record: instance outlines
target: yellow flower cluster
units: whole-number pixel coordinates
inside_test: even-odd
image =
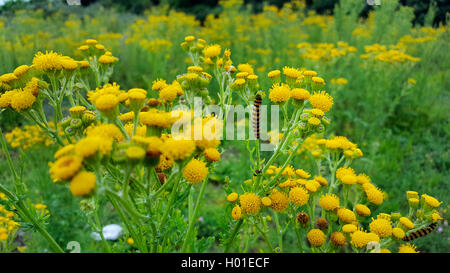
[[[304,42],[297,44],[297,48],[300,49],[303,58],[312,60],[317,61],[329,61],[333,59],[345,56],[349,53],[353,53],[357,51],[356,47],[350,46],[345,42],[341,41],[337,43],[337,48],[334,44],[326,43],[319,43],[312,45],[310,43]]]
[[[14,239],[18,228],[20,224],[14,220],[16,216],[17,215],[13,212],[5,208],[5,206],[1,205],[0,206],[0,242],[4,242],[10,238]],[[3,195],[1,199],[7,199]]]
[[[15,127],[11,132],[4,134],[7,141],[11,146],[13,148],[21,147],[23,149],[27,149],[39,144],[42,144],[46,146],[49,146],[55,143],[43,132],[43,130],[37,125],[26,125],[22,127]]]

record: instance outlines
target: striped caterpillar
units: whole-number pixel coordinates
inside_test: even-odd
[[[430,233],[436,228],[437,224],[438,223],[433,223],[428,226],[424,228],[418,230],[414,232],[409,235],[404,237],[402,240],[405,241],[409,241],[425,236]]]
[[[253,112],[253,128],[256,139],[260,140],[260,108],[262,100],[261,95],[259,94],[257,94],[254,101]]]

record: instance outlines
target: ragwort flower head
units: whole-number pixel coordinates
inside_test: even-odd
[[[192,159],[185,167],[183,171],[183,175],[186,179],[189,182],[195,184],[193,183],[198,183],[203,181],[206,177],[208,173],[208,169],[205,162],[196,159]]]
[[[195,150],[196,146],[195,147],[195,142],[191,140],[183,140],[185,139],[176,140],[172,138],[170,138],[165,141],[161,150],[170,158],[174,160],[182,160],[190,156]]]
[[[96,177],[94,173],[85,171],[82,171],[73,177],[70,183],[70,189],[73,195],[76,196],[80,196],[80,197],[89,195],[95,188],[96,182]]]
[[[300,187],[295,187],[291,189],[289,193],[289,200],[294,204],[298,206],[302,206],[304,205],[308,202],[309,198],[309,193],[304,188]]]
[[[333,99],[329,94],[324,91],[319,91],[321,92],[313,92],[315,93],[308,98],[310,102],[313,107],[321,110],[324,112],[328,112],[331,108],[333,105]]]
[[[392,226],[390,221],[380,218],[382,219],[372,219],[372,221],[369,226],[370,227],[370,231],[376,234],[380,237],[382,238],[391,236],[392,234]]]
[[[22,91],[20,88],[11,98],[11,103],[10,101],[11,106],[14,110],[19,111],[27,109],[36,101],[36,98],[32,93],[27,91]]]
[[[210,45],[205,47],[203,51],[204,56],[212,59],[220,55],[221,51],[221,46],[217,44],[213,44],[215,45]]]
[[[406,244],[402,244],[399,248],[398,254],[399,253],[419,253],[419,251],[417,251],[417,247],[415,245],[408,243]]]
[[[325,194],[327,195],[323,195],[319,200],[319,205],[324,209],[328,211],[333,210],[339,207],[339,197],[334,194]]]
[[[307,237],[310,244],[316,247],[318,247],[324,244],[325,242],[326,237],[323,231],[319,229],[312,229],[308,232]]]
[[[62,55],[52,51],[48,52],[47,50],[45,54],[39,51],[34,57],[33,62],[33,67],[38,70],[46,71],[55,70],[60,70],[63,68],[62,61]]]
[[[246,194],[242,194],[239,198],[241,207],[244,212],[248,214],[255,214],[259,212],[261,204],[260,198],[254,193],[244,193]]]
[[[289,86],[285,84],[275,84],[275,86],[274,84],[270,90],[269,97],[269,98],[272,102],[279,103],[285,102],[285,101],[289,100],[291,94]]]
[[[64,156],[60,158],[53,163],[50,168],[50,174],[54,182],[58,182],[66,180],[68,180],[74,176],[80,169],[82,166],[82,158],[78,156],[74,156],[68,155],[69,156]]]
[[[347,223],[353,223],[355,220],[356,222],[356,217],[353,211],[350,210],[346,208],[339,208],[337,211],[337,215],[340,220]]]
[[[271,199],[272,203],[271,205],[272,209],[278,212],[284,211],[287,207],[289,203],[288,197],[282,192],[275,190],[273,190],[269,198]]]

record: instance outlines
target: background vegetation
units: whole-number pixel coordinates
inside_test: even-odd
[[[366,173],[386,192],[389,202],[384,202],[379,211],[391,212],[408,209],[404,193],[408,189],[435,196],[449,205],[450,169],[449,81],[450,77],[449,34],[445,26],[442,31],[421,29],[419,23],[427,27],[443,25],[448,7],[445,1],[437,1],[429,4],[423,1],[383,1],[381,6],[369,7],[362,1],[346,1],[338,5],[335,1],[308,1],[305,9],[294,10],[295,18],[268,10],[262,11],[262,5],[250,5],[225,9],[214,0],[187,8],[187,1],[153,1],[153,5],[167,3],[176,9],[191,12],[202,21],[197,20],[194,16],[175,12],[166,5],[150,6],[151,1],[111,1],[95,2],[86,7],[68,7],[59,2],[35,1],[28,3],[9,3],[1,8],[0,27],[0,73],[10,72],[19,65],[30,62],[37,50],[53,50],[76,57],[78,46],[87,38],[98,39],[119,58],[113,77],[124,89],[135,87],[149,88],[154,79],[162,77],[171,81],[186,69],[185,55],[179,46],[184,37],[191,34],[231,49],[234,62],[252,64],[262,80],[262,89],[267,90],[270,86],[266,76],[268,71],[286,66],[307,67],[318,71],[327,81],[326,89],[335,97],[331,129],[335,135],[344,135],[360,145],[365,155],[365,163],[358,170]],[[26,153],[25,176],[34,194],[35,201],[47,204],[51,214],[49,230],[63,246],[69,241],[80,241],[83,251],[100,251],[100,246],[92,240],[86,224],[79,211],[79,199],[72,197],[67,190],[53,185],[44,162],[51,161],[54,151],[37,144]],[[210,205],[202,207],[200,234],[211,237],[227,227],[223,217],[229,213],[223,210],[226,195],[221,188],[227,178],[232,183],[240,183],[249,176],[247,169],[235,167],[249,165],[244,145],[234,143],[225,147],[224,161],[211,178],[206,197]],[[360,57],[366,53],[366,46],[378,43],[386,46],[395,45],[406,35],[417,37],[434,37],[433,41],[408,43],[403,50],[412,56],[420,58],[420,62],[371,62]],[[356,48],[357,52],[338,58],[312,60],[303,56],[298,44],[306,42],[313,46],[318,42],[336,45],[341,40]],[[426,252],[450,252],[447,221],[442,229],[416,241],[420,250]],[[3,111],[0,118],[0,125],[5,131],[22,124],[11,111]],[[28,241],[28,251],[44,251],[46,247],[39,237],[32,234]],[[11,180],[3,157],[0,163],[0,181],[7,184]],[[110,207],[105,205],[102,218],[105,223],[117,221]],[[349,81],[346,85],[332,84],[330,79],[342,77]],[[316,9],[324,14],[334,14],[332,17],[307,12]],[[445,219],[449,216],[447,204],[441,212]],[[267,1],[266,5],[271,3],[280,6],[287,1]],[[308,18],[313,18],[311,24],[305,24]],[[414,10],[400,4],[414,6]],[[212,17],[206,14],[216,14],[216,20]],[[366,13],[367,19],[359,18]],[[33,11],[36,6],[43,9]]]

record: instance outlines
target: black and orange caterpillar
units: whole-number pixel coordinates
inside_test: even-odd
[[[436,228],[437,224],[438,223],[433,223],[428,226],[424,228],[418,230],[414,232],[409,235],[404,237],[402,240],[405,241],[409,241],[425,236],[430,233]]]
[[[257,94],[254,101],[253,110],[253,116],[252,114],[253,122],[253,128],[256,139],[260,140],[260,109],[262,101],[262,98],[260,94]]]

